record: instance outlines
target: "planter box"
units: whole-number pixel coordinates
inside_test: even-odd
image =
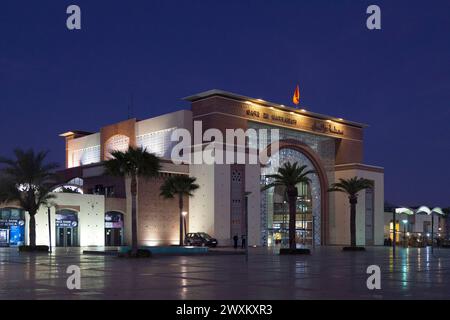
[[[280,255],[310,255],[311,253],[310,249],[280,249]]]
[[[355,246],[356,247],[349,246],[351,247],[345,247],[344,246],[343,251],[364,251],[366,250],[365,247],[361,247]]]
[[[28,246],[18,246],[19,252],[49,252],[49,246],[43,245],[39,245],[34,247]]]

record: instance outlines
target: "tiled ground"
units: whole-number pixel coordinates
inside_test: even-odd
[[[398,256],[394,264],[389,248],[368,248],[368,252],[349,253],[333,247],[322,247],[315,250],[311,256],[280,256],[264,249],[252,249],[247,263],[244,255],[223,255],[182,257],[176,256],[134,260],[111,257],[82,255],[80,249],[59,249],[51,256],[44,254],[17,253],[15,248],[0,248],[0,299],[350,299],[450,299],[450,249],[435,249],[433,256],[428,249],[399,249]],[[373,264],[381,266],[381,290],[369,291],[366,286],[366,268]],[[73,264],[81,268],[81,290],[67,290],[66,280],[69,275],[65,273],[67,267]]]

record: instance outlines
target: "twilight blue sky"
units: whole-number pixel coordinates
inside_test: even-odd
[[[143,119],[190,106],[179,98],[205,90],[217,88],[289,105],[296,82],[301,86],[302,104],[306,109],[370,124],[366,132],[365,163],[385,167],[385,196],[387,201],[408,205],[422,204],[450,206],[450,108],[450,0],[421,1],[297,0],[138,0],[127,1],[99,0],[38,0],[2,0],[0,6],[0,128],[2,155],[9,155],[14,147],[50,149],[50,159],[63,164],[64,144],[58,134],[71,129],[97,131],[100,127],[126,118],[130,94],[134,94],[134,116]],[[68,31],[65,26],[66,7],[71,4],[80,5],[82,12],[82,31]],[[365,25],[366,7],[371,4],[380,5],[382,12],[382,31],[368,31]]]

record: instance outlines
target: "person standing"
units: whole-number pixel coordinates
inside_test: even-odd
[[[238,247],[238,241],[239,239],[237,235],[236,234],[233,238],[234,244],[234,249],[237,249]]]
[[[244,249],[246,248],[246,240],[245,235],[242,235],[241,239],[242,243],[241,244],[241,248]]]

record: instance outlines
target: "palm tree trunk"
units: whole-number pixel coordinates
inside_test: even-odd
[[[294,192],[288,192],[289,214],[289,248],[292,249],[296,249],[296,206],[297,194]]]
[[[356,209],[357,199],[354,195],[354,197],[350,197],[350,225],[351,245],[352,247],[356,247]]]
[[[30,217],[29,224],[29,243],[30,247],[35,247],[36,245],[36,225],[35,216],[36,212],[29,212]]]
[[[134,174],[132,175],[131,176],[131,195],[132,199],[131,214],[132,225],[131,226],[132,235],[131,252],[134,256],[137,253],[138,247],[137,222],[137,179],[135,174]]]
[[[180,192],[179,197],[179,206],[180,214],[179,212],[180,218],[179,216],[180,222],[180,228],[179,245],[182,246],[183,246],[183,226],[183,196]]]

